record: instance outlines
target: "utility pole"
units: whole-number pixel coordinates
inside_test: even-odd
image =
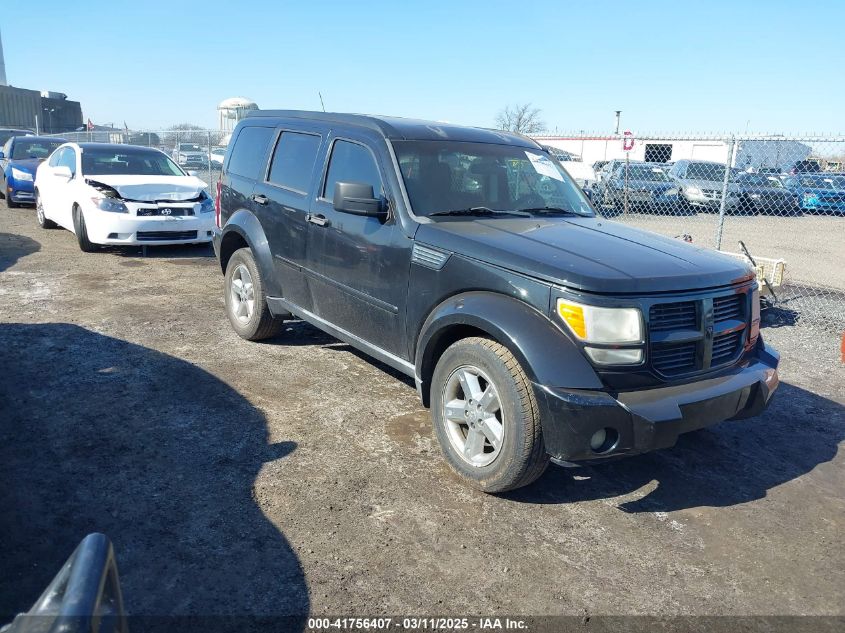
[[[620,130],[620,126],[621,110],[616,110],[615,112],[616,122],[615,134],[619,136]]]

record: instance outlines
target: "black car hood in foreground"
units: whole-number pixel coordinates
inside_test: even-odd
[[[542,217],[531,219],[502,217],[498,218],[443,218],[420,226],[415,237],[417,241],[553,283],[590,292],[619,294],[682,291],[715,287],[741,282],[753,276],[751,269],[738,260],[687,243],[598,218],[559,218]]]

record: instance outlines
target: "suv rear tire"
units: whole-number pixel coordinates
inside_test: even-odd
[[[275,336],[281,331],[283,320],[272,315],[267,304],[262,278],[254,258],[249,248],[244,247],[234,252],[228,261],[225,277],[225,301],[227,315],[233,328],[238,335],[246,340],[257,341]]]
[[[439,359],[432,378],[431,400],[434,431],[446,461],[455,472],[478,489],[490,493],[500,493],[530,484],[543,474],[550,460],[544,449],[539,410],[531,383],[517,360],[506,347],[490,339],[474,337],[460,340],[449,347]]]

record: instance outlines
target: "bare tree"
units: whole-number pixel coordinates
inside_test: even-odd
[[[516,104],[507,106],[498,113],[496,117],[496,123],[499,129],[527,135],[541,133],[546,129],[546,125],[540,118],[541,109],[533,108],[529,102],[525,104]]]
[[[174,144],[177,139],[181,142],[203,144],[207,141],[207,132],[202,127],[188,123],[181,123],[168,128],[168,132],[165,136],[165,142]]]

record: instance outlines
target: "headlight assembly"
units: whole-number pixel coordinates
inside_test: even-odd
[[[16,168],[12,167],[11,170],[11,174],[13,179],[23,181],[33,181],[33,174],[25,171],[20,170]]]
[[[683,190],[687,193],[691,195],[700,195],[702,194],[702,190],[698,187],[694,186],[688,186]]]
[[[643,348],[615,348],[590,346],[590,344],[603,345],[638,345],[643,343],[644,337],[643,319],[640,310],[636,308],[609,308],[586,305],[561,298],[556,303],[557,314],[564,322],[569,330],[576,338],[586,343],[584,350],[594,363],[605,365],[624,365],[637,364],[643,361]]]
[[[91,200],[97,207],[99,209],[103,211],[118,213],[128,213],[128,209],[124,203],[118,199],[107,197],[92,197]]]
[[[200,204],[200,210],[199,208],[200,213],[209,213],[214,211],[215,207],[214,200],[209,197],[204,197]]]
[[[605,344],[638,343],[643,342],[643,333],[642,318],[639,308],[607,308],[587,305],[578,303],[561,298],[557,302],[557,312],[575,336],[583,342]]]

